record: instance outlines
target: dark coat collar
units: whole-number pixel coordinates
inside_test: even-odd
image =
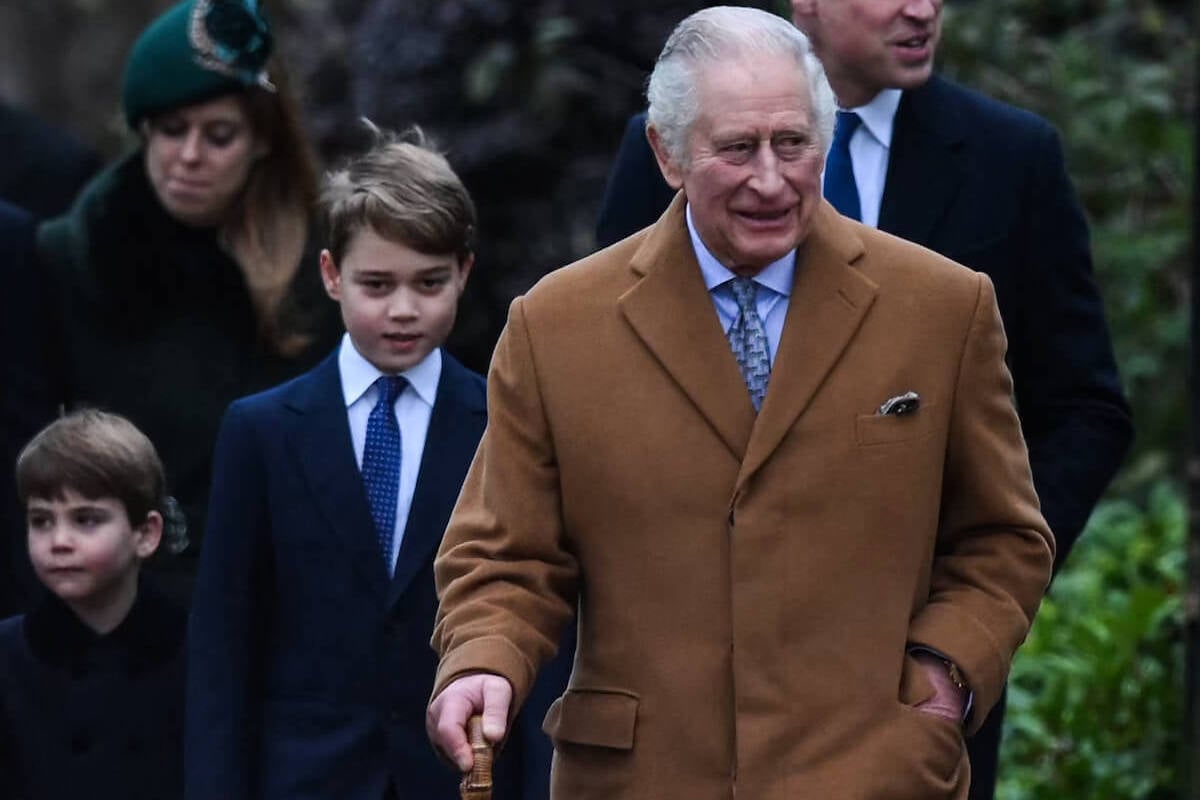
[[[173,218],[160,203],[147,177],[142,149],[131,152],[104,171],[86,187],[68,215],[46,223],[39,232],[39,243],[50,262],[68,270],[59,280],[108,312],[103,318],[118,329],[144,330],[147,321],[176,319],[189,310],[228,306],[233,298],[239,299],[241,323],[253,326],[253,314],[240,270],[231,256],[220,246],[216,227],[190,227]]]
[[[60,665],[73,663],[89,652],[102,649],[126,653],[131,662],[147,666],[156,664],[175,656],[182,644],[186,628],[186,616],[144,578],[140,581],[137,597],[125,619],[109,634],[99,635],[83,623],[61,599],[48,593],[26,618],[24,628],[26,639],[35,657],[41,660]]]

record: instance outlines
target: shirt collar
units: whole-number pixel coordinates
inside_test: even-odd
[[[881,91],[867,104],[848,110],[858,114],[862,121],[863,125],[884,148],[890,148],[894,125],[895,116],[902,96],[902,89],[889,88]]]
[[[348,333],[343,335],[338,357],[338,361],[345,403],[348,408],[360,399],[383,373],[359,353]],[[435,348],[422,361],[399,374],[405,378],[421,400],[431,407],[434,403],[442,365],[441,348]]]
[[[737,277],[736,274],[720,263],[702,241],[695,227],[689,202],[686,208],[686,220],[693,247],[702,272],[707,290],[711,291]],[[754,281],[784,296],[790,296],[794,279],[795,248],[783,257],[767,266],[754,277]]]

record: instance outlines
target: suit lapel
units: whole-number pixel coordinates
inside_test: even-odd
[[[389,607],[400,598],[440,543],[447,522],[486,422],[486,408],[482,392],[474,384],[471,373],[443,351],[443,364],[416,485],[405,530],[388,594]]]
[[[798,255],[794,283],[779,347],[766,396],[751,437],[738,479],[737,490],[769,458],[805,409],[858,330],[876,295],[877,285],[849,265],[863,253],[863,245],[852,228],[824,201],[814,216],[813,229]]]
[[[934,231],[955,199],[963,179],[959,150],[965,134],[959,117],[951,105],[942,101],[942,80],[935,76],[916,90],[905,91],[897,111],[878,228],[910,241],[928,246]]]
[[[331,529],[364,581],[383,599],[387,588],[387,573],[377,544],[367,500],[354,453],[335,351],[306,378],[299,380],[286,402],[298,414],[289,436],[314,501],[325,517]]]
[[[631,327],[669,375],[675,381],[738,461],[743,457],[754,422],[754,412],[748,394],[710,298],[693,251],[685,220],[685,199],[681,192],[635,254],[630,267],[643,278],[621,297],[618,304]]]

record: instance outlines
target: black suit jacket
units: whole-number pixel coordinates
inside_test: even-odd
[[[189,649],[185,765],[189,800],[290,800],[328,798],[380,800],[390,778],[402,798],[455,797],[459,776],[438,759],[424,732],[424,716],[438,660],[429,643],[437,606],[432,570],[433,558],[486,421],[485,381],[445,354],[410,514],[393,575],[389,580],[376,540],[367,499],[354,455],[335,353],[312,371],[275,389],[233,403],[218,438],[207,536],[193,602]],[[550,748],[536,726],[517,723],[497,766],[497,799],[544,798],[548,785]]]
[[[1068,177],[1057,132],[1041,118],[935,76],[920,88],[904,92],[896,115],[879,227],[990,275],[1009,339],[1008,361],[1015,380],[1016,399],[1042,509],[1057,539],[1056,567],[1060,567],[1122,460],[1132,439],[1131,415],[1121,389],[1100,296],[1094,281],[1086,221]],[[596,234],[603,247],[655,221],[674,195],[661,177],[644,134],[645,113],[630,119],[609,179]]]

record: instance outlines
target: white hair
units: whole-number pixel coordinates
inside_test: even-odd
[[[792,57],[807,80],[814,126],[823,151],[832,139],[836,107],[833,92],[807,37],[782,17],[754,8],[726,6],[715,6],[696,12],[679,23],[668,38],[657,60],[647,85],[647,123],[656,129],[670,158],[680,164],[687,164],[687,136],[698,115],[697,76],[702,68],[741,57],[763,55],[786,55]]]

